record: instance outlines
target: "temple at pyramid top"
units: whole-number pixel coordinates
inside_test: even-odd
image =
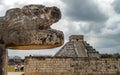
[[[82,35],[73,35],[69,37],[69,41],[57,52],[55,56],[58,57],[90,57],[91,58],[92,57],[99,58],[100,56],[99,52],[97,51],[85,41],[84,40],[84,36]]]
[[[76,42],[79,41],[84,41],[84,36],[82,35],[73,35],[69,37],[69,40],[72,41]]]

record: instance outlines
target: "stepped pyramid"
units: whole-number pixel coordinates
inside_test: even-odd
[[[94,57],[99,58],[100,56],[99,52],[97,51],[85,41],[84,40],[84,36],[82,35],[73,35],[69,37],[69,42],[68,42],[57,52],[55,56],[58,57]]]

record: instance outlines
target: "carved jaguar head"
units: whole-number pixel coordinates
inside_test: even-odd
[[[6,13],[5,18],[8,26],[7,27],[8,29],[23,30],[30,29],[28,30],[33,29],[42,29],[40,30],[50,28],[51,25],[56,22],[60,20],[61,18],[61,13],[59,8],[55,7],[46,7],[42,5],[27,5],[20,9],[21,8],[16,8],[8,10]]]
[[[55,30],[49,27],[54,23],[55,23],[61,19],[61,13],[59,8],[55,7],[46,7],[42,5],[27,5],[22,8],[14,8],[7,11],[5,16],[1,17],[0,18],[0,44],[6,44],[6,47],[20,49],[43,49],[54,48],[60,46],[64,43],[64,35],[62,31],[56,30]]]

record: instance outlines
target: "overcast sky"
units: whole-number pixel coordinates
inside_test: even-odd
[[[4,16],[6,11],[7,10],[11,8],[22,7],[25,5],[30,4],[42,4],[48,6],[56,6],[61,9],[62,15],[62,19],[58,22],[54,24],[53,24],[52,28],[60,30],[64,32],[65,38],[65,42],[68,41],[69,36],[72,35],[77,34],[83,35],[85,36],[85,40],[92,45],[95,49],[101,53],[120,53],[120,15],[120,0],[0,0],[0,16]],[[53,54],[53,55],[60,49],[58,48],[56,49],[55,49],[44,51],[15,51],[9,50],[9,54],[10,56],[19,55],[17,56],[33,55],[38,54],[36,55],[43,54],[41,55]]]

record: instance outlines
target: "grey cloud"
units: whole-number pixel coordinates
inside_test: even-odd
[[[23,2],[25,3],[17,3],[15,2],[13,6],[16,8],[17,6],[19,8],[24,6],[28,4],[29,3]]]
[[[101,36],[104,38],[106,38],[106,40],[104,41],[108,42],[108,47],[114,46],[112,47],[116,46],[120,46],[120,41],[119,43],[120,39],[120,21],[119,21],[112,23],[113,24],[109,27],[107,27],[103,30],[107,31],[105,30],[109,30],[112,31]],[[106,47],[107,47],[107,46],[106,45]]]
[[[120,0],[115,0],[112,5],[113,5],[114,9],[117,13],[120,13]]]
[[[97,38],[98,40],[100,40],[99,44],[97,44],[95,45],[97,48],[112,48],[112,47],[120,46],[120,43],[119,43],[120,40],[119,39],[113,39],[112,37],[110,40],[109,38],[104,38],[103,36],[102,38]],[[100,39],[102,39],[101,41]],[[119,41],[118,40],[119,40]]]
[[[103,15],[103,11],[102,13],[98,6],[94,1],[95,0],[61,0],[62,2],[66,4],[66,8],[65,11],[66,9],[65,13],[68,17],[69,18],[74,21],[82,21],[80,20],[85,21],[99,22],[103,22],[107,20],[108,18],[109,17],[104,14]]]
[[[0,3],[1,6],[3,6],[2,11],[1,13],[0,11],[0,16],[4,16],[7,10],[11,9],[12,8],[17,8],[18,6],[18,8],[22,7],[28,3],[21,3],[23,4],[19,3],[15,3],[12,5],[8,5],[4,4],[3,0],[1,0]]]
[[[89,39],[91,37],[95,37],[93,36],[97,37],[95,36],[99,37],[101,35],[102,31],[102,29],[106,26],[104,24],[90,23],[84,25],[80,25],[79,23],[76,25],[74,23],[70,23],[67,27],[69,29],[65,34],[65,36],[68,40],[69,36],[74,35],[83,35]],[[79,27],[79,29],[76,29],[76,26]],[[99,43],[99,45],[100,45],[100,44]]]
[[[80,30],[85,34],[87,33],[88,34],[91,32],[96,35],[96,34],[101,33],[102,29],[106,26],[105,25],[104,23],[98,23],[100,24],[96,23],[90,23],[84,26],[80,26]]]
[[[3,0],[1,0],[0,3],[0,5],[3,4]]]
[[[116,49],[118,51],[116,47],[120,47],[120,41],[119,43],[120,39],[120,21],[116,21],[118,22],[111,23],[111,25],[106,25],[105,27],[101,28],[101,32],[97,33],[94,33],[95,36],[92,36],[95,38],[99,41],[96,45],[95,43],[95,47],[100,49],[103,48],[109,48],[107,49],[111,48],[109,49],[115,48],[112,50]],[[92,33],[92,35],[93,35],[93,34]],[[120,51],[119,50],[119,52],[120,52]]]
[[[105,54],[105,53],[109,54],[120,53],[120,50],[119,52],[120,46],[119,49],[117,47],[117,49],[115,48],[111,48],[111,50],[107,49],[103,49],[99,50],[100,53]]]

